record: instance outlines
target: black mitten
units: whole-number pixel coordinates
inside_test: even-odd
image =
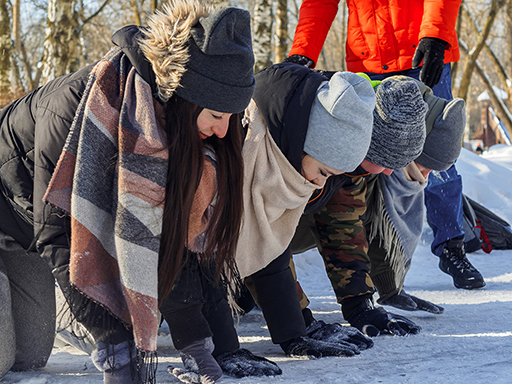
[[[401,292],[406,295],[407,295],[416,303],[418,311],[419,310],[421,310],[436,314],[440,314],[444,312],[444,308],[440,306],[419,298],[412,295],[409,295],[403,291]]]
[[[444,312],[444,308],[427,301],[408,294],[403,290],[398,294],[396,294],[386,299],[382,300],[378,300],[379,304],[385,305],[389,305],[399,309],[411,311],[421,310],[436,314],[440,314]]]
[[[172,374],[181,381],[188,384],[197,384],[195,383],[206,384],[215,383],[222,375],[222,370],[215,359],[211,354],[215,347],[211,337],[207,337],[207,338],[199,340],[185,347],[180,350],[180,356],[184,365],[184,369],[174,367],[171,365],[167,367],[168,372]]]
[[[436,38],[425,37],[420,40],[412,61],[412,68],[418,68],[423,59],[423,65],[420,74],[420,80],[429,87],[431,88],[439,82],[443,70],[444,62],[444,52],[448,44],[444,40]]]
[[[337,343],[353,349],[356,354],[360,353],[360,351],[372,347],[374,343],[371,339],[367,337],[356,328],[348,326],[344,326],[339,323],[332,323],[326,324],[324,321],[320,320],[311,323],[306,329],[308,337],[319,340],[331,343]]]
[[[248,350],[239,348],[234,351],[221,354],[216,359],[224,374],[238,378],[249,376],[274,376],[283,374],[281,370],[276,363],[262,357],[254,355]]]
[[[305,66],[309,68],[313,67],[315,65],[314,64],[313,60],[312,60],[307,57],[300,55],[293,55],[283,60],[283,62],[288,62],[297,64]]]
[[[352,347],[348,347],[344,345],[336,343],[331,343],[313,339],[305,336],[303,336],[280,344],[286,355],[293,356],[306,356],[312,358],[317,358],[331,356],[351,356],[356,355]]]
[[[417,305],[412,298],[403,291],[384,299],[378,298],[377,302],[382,305],[387,305],[392,306],[399,309],[409,311],[413,311],[418,310]]]
[[[416,334],[420,332],[421,328],[410,320],[402,316],[391,313],[381,309],[376,309],[368,305],[367,301],[359,307],[353,310],[347,317],[347,319],[351,325],[355,327],[365,334],[371,337],[374,337],[380,334],[391,334],[400,336],[404,336],[410,334]]]
[[[100,340],[96,344],[96,349],[92,352],[91,357],[94,364],[99,370],[104,372],[103,375],[105,384],[135,384],[145,380],[147,376],[147,365],[137,367],[136,361],[132,358],[136,354],[134,341],[125,341],[115,345],[106,343]]]

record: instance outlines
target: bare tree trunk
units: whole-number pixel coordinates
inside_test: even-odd
[[[456,32],[457,36],[460,36],[461,32],[462,18],[462,9],[464,5],[464,2],[459,8],[459,10],[456,25]],[[455,80],[457,76],[458,66],[458,62],[454,62],[451,66],[451,78],[452,90],[455,83]]]
[[[287,0],[278,0],[277,5],[276,29],[277,35],[277,42],[275,52],[275,62],[281,62],[287,57],[288,53],[288,4]]]
[[[78,41],[78,33],[79,29],[78,18],[78,13],[75,9],[75,2],[72,0],[49,0],[46,33],[44,45],[45,51],[43,61],[42,81],[45,83],[68,72],[70,64],[76,59],[76,52]]]
[[[272,64],[271,59],[271,53],[272,19],[273,21],[272,12],[272,0],[256,0],[255,4],[253,20],[254,21],[253,42],[253,48],[255,56],[255,70],[257,71],[266,67]]]
[[[4,102],[8,99],[10,91],[10,73],[11,69],[10,64],[10,60],[12,49],[12,45],[9,13],[7,6],[7,0],[0,0],[0,53],[1,51],[0,60],[0,97]]]
[[[16,60],[15,49],[11,35],[11,22],[7,5],[7,0],[0,0],[0,78],[0,108],[24,94],[25,90],[22,84]]]
[[[10,23],[6,0],[0,0],[0,78],[0,109],[10,102],[11,98],[10,76],[11,70],[11,62],[10,57],[13,50],[12,46],[11,37]]]
[[[18,73],[23,73],[23,78],[22,80],[20,75],[20,82],[24,83],[25,87],[23,87],[29,91],[33,89],[32,79],[30,67],[26,59],[26,54],[21,37],[21,29],[20,6],[21,0],[14,0],[12,11],[12,20],[14,44],[14,49],[13,56],[12,60],[16,62],[15,65],[18,69],[17,70]]]
[[[139,5],[138,0],[131,0],[131,2],[134,18],[133,17],[135,25],[141,25],[141,14]]]
[[[504,0],[492,0],[491,7],[483,30],[479,37],[479,38],[475,47],[469,51],[465,62],[463,71],[461,85],[459,89],[458,96],[466,100],[473,71],[475,67],[477,58],[484,46],[487,38],[491,30],[491,28],[496,18],[498,11],[504,4]]]
[[[495,109],[497,114],[504,124],[512,138],[512,115],[507,106],[503,103],[502,99],[497,96],[494,90],[493,85],[489,77],[480,64],[477,59],[475,62],[474,67],[478,74],[485,85],[491,101]],[[469,50],[467,46],[463,41],[459,39],[459,45],[467,54]]]
[[[506,14],[507,12],[506,23],[507,23],[506,28],[507,32],[505,41],[509,48],[507,53],[507,57],[506,64],[507,73],[512,73],[512,48],[511,50],[512,44],[512,0],[508,0],[506,7]],[[512,83],[509,78],[506,83],[509,93],[508,91],[509,98],[507,99],[509,108],[512,108]]]
[[[342,16],[342,29],[341,42],[342,44],[340,48],[341,50],[341,68],[342,72],[347,70],[346,65],[346,50],[345,50],[347,35],[347,6],[346,1],[344,1],[341,8]]]
[[[512,82],[507,73],[505,68],[494,52],[488,44],[484,41],[484,47],[485,51],[488,55],[496,70],[495,72],[500,79],[501,84],[505,87],[510,100],[512,93]],[[474,33],[478,35],[481,33],[466,7],[464,8],[464,12]]]
[[[211,0],[212,3],[215,7],[217,9],[229,7],[229,0]]]

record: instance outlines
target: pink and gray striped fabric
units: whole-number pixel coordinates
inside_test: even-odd
[[[140,77],[120,49],[113,49],[94,67],[61,156],[44,199],[68,212],[72,220],[70,259],[70,283],[92,300],[101,304],[124,323],[132,327],[137,348],[147,351],[155,351],[158,331],[157,272],[168,157],[165,135],[157,122],[155,108],[162,108],[153,98],[150,86]]]

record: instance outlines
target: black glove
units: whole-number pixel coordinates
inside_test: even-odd
[[[239,348],[232,352],[227,352],[219,355],[216,359],[224,374],[238,378],[249,376],[274,376],[283,374],[281,370],[276,363],[262,357],[254,355],[248,350]]]
[[[283,62],[288,62],[297,64],[305,66],[309,68],[313,67],[315,65],[314,64],[313,60],[312,60],[307,57],[300,55],[293,55],[291,56],[286,58]]]
[[[421,328],[410,320],[405,317],[388,312],[382,309],[373,308],[373,305],[370,300],[366,300],[361,305],[353,310],[347,317],[347,319],[351,325],[355,327],[368,336],[373,337],[383,334],[389,334],[403,336],[410,334],[416,334],[420,332]]]
[[[339,323],[334,323],[326,324],[324,321],[320,320],[311,323],[306,329],[308,337],[314,339],[332,343],[336,343],[344,345],[353,349],[356,354],[360,354],[360,350],[364,350],[373,346],[374,342],[363,334],[356,328],[348,326],[344,326]]]
[[[421,310],[436,314],[440,314],[444,312],[444,308],[427,301],[408,294],[403,290],[398,294],[396,294],[386,299],[382,300],[378,300],[379,304],[385,305],[389,305],[395,307],[399,309],[411,311]]]
[[[193,371],[188,370],[183,368],[176,368],[170,365],[166,368],[168,372],[176,377],[180,382],[188,384],[200,384],[215,383],[216,381],[212,381],[211,377],[203,376]],[[103,382],[107,384],[107,381]]]
[[[436,38],[425,37],[420,40],[412,61],[412,69],[418,68],[423,60],[423,65],[420,74],[420,80],[429,87],[431,88],[439,82],[443,70],[444,62],[444,52],[447,45],[446,41]]]
[[[279,344],[287,356],[306,356],[312,358],[317,358],[331,356],[351,356],[356,355],[352,347],[347,347],[341,344],[331,343],[313,339],[306,336],[304,336]]]

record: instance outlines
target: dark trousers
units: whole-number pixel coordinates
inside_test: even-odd
[[[171,335],[175,348],[180,350],[196,341],[209,337],[213,337],[215,348],[212,356],[217,356],[223,353],[232,351],[239,348],[238,336],[234,327],[232,314],[228,303],[226,290],[221,283],[215,280],[214,275],[215,267],[213,263],[207,265],[198,261],[198,256],[192,253],[188,258],[171,292],[165,299],[160,307],[160,311],[169,326]]]
[[[11,237],[0,231],[0,380],[9,370],[20,371],[43,367],[50,356],[53,344],[55,331],[55,282],[50,269],[43,259],[36,252],[27,252]]]
[[[287,247],[289,248],[280,256],[263,269],[250,276],[257,297],[257,301],[262,310],[273,342],[277,344],[291,340],[306,335],[306,326],[302,313],[297,293],[296,283],[290,268],[291,247]]]

